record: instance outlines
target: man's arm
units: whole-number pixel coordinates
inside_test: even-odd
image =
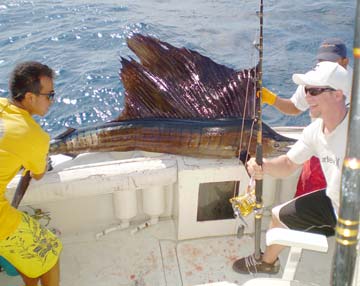
[[[278,96],[267,88],[263,87],[262,91],[263,99],[263,103],[265,103],[273,106],[279,110],[281,112],[285,114],[292,115],[297,115],[301,113],[302,111],[298,109],[290,99],[285,99]]]
[[[298,168],[302,166],[291,161],[287,155],[282,155],[280,156],[275,158],[269,159],[263,159],[263,170],[265,174],[268,174],[274,177],[286,177],[290,175],[295,172]]]
[[[277,96],[273,106],[283,113],[289,115],[299,115],[302,111],[296,108],[296,107],[293,102],[289,99],[285,99],[278,96]]]
[[[46,159],[46,164],[44,172],[37,174],[36,174],[32,172],[30,172],[30,176],[36,180],[39,180],[45,175],[46,171],[51,171],[52,169],[52,165],[51,160],[49,156],[47,156]]]
[[[289,159],[287,155],[282,155],[276,158],[268,159],[263,158],[263,163],[262,168],[257,164],[255,158],[251,158],[247,163],[247,168],[251,176],[254,176],[256,180],[261,180],[264,174],[270,175],[274,177],[285,177],[290,175],[298,169],[301,165],[295,163]]]

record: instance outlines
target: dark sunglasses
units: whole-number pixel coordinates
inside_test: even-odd
[[[55,96],[55,91],[52,91],[46,94],[39,93],[39,95],[43,95],[48,97],[49,100],[53,100]]]
[[[335,89],[329,87],[321,88],[314,88],[316,87],[309,88],[305,87],[305,91],[306,95],[308,93],[312,96],[316,96],[324,92],[329,91],[335,91]]]

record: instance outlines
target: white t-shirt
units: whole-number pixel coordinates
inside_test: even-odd
[[[296,108],[303,112],[306,111],[309,107],[307,102],[305,98],[306,94],[305,93],[304,86],[300,85],[299,85],[296,90],[295,92],[290,99],[293,104],[294,104]],[[350,74],[349,80],[350,79],[352,82],[352,77],[353,69],[349,66],[348,65],[347,70]],[[351,94],[347,95],[346,96],[346,103],[347,105],[350,101]],[[350,85],[351,87],[351,83],[349,83]]]
[[[342,167],[345,155],[346,147],[347,129],[348,127],[349,115],[347,114],[343,121],[329,134],[323,134],[323,120],[319,118],[304,129],[300,138],[288,152],[287,155],[290,160],[297,164],[302,164],[312,156],[314,155],[319,158],[327,183],[327,187],[326,191],[327,195],[331,200],[336,211],[338,210],[340,198],[340,188]]]

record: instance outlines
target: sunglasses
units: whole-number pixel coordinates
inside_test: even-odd
[[[312,96],[316,96],[324,92],[329,91],[335,91],[335,89],[329,87],[321,88],[314,88],[316,87],[309,88],[305,87],[305,91],[306,95],[308,93]]]
[[[52,91],[46,94],[39,93],[39,95],[42,95],[47,96],[50,101],[54,99],[55,95],[55,91]]]

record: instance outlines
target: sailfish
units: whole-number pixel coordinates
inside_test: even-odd
[[[50,154],[62,154],[75,155],[86,152],[121,151],[139,150],[206,158],[237,158],[243,150],[251,156],[255,154],[255,105],[257,100],[256,93],[258,89],[256,78],[256,67],[238,71],[217,63],[195,51],[185,48],[178,48],[156,38],[146,35],[134,34],[127,40],[127,45],[140,60],[121,58],[120,78],[125,89],[124,109],[118,117],[111,121],[94,126],[68,130],[53,139],[50,145]],[[295,140],[281,135],[263,123],[263,156],[275,156],[284,153]]]

